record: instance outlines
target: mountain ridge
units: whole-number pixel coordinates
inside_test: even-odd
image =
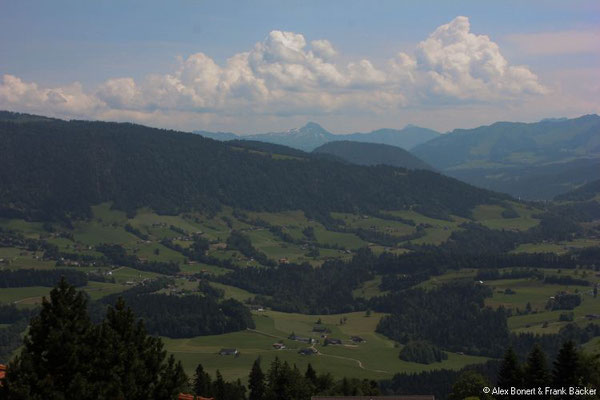
[[[384,144],[357,142],[345,140],[329,142],[313,150],[313,153],[322,154],[329,154],[352,163],[360,165],[378,165],[382,164],[397,167],[409,169],[414,169],[435,170],[431,166],[413,155],[409,152],[399,147]]]
[[[412,151],[416,156],[448,175],[482,187],[511,194],[512,196],[538,200],[550,199],[557,195],[568,191],[593,179],[594,171],[600,163],[600,117],[594,113],[575,118],[569,119],[544,120],[532,123],[508,122],[499,122],[471,129],[458,129],[415,147]]]
[[[273,132],[245,135],[239,135],[228,132],[218,133],[202,131],[193,132],[216,140],[258,140],[287,146],[309,152],[328,142],[346,140],[350,141],[376,143],[392,145],[407,150],[438,136],[439,132],[409,124],[400,130],[388,128],[382,128],[365,133],[333,134],[317,123],[311,121],[300,127],[281,132]]]

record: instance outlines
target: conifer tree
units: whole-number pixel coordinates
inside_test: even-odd
[[[503,389],[509,389],[512,387],[519,388],[523,386],[523,373],[516,355],[512,347],[509,347],[505,353],[503,360],[502,360],[498,374],[497,385]],[[511,396],[499,396],[499,399],[507,399]]]
[[[575,345],[573,341],[568,341],[563,344],[554,362],[554,366],[552,374],[552,382],[554,387],[562,387],[577,386],[581,384],[582,378],[580,360]]]
[[[132,312],[122,300],[108,310],[106,318],[101,324],[94,326],[89,319],[84,295],[62,279],[56,288],[50,292],[50,301],[44,299],[40,315],[33,318],[21,352],[8,366],[6,379],[2,388],[3,397],[8,399],[57,400],[76,400],[112,399],[145,400],[150,398],[160,400],[172,399],[187,382],[187,378],[180,363],[171,356],[165,364],[166,352],[160,339],[148,336],[142,322],[136,319]]]
[[[41,400],[60,398],[89,398],[89,389],[86,373],[90,368],[84,356],[86,338],[92,328],[86,309],[86,300],[82,292],[78,292],[63,278],[50,293],[50,299],[43,298],[41,313],[31,320],[29,331],[25,337],[23,351],[8,365],[7,374],[3,388],[7,398]]]
[[[225,382],[219,370],[217,370],[216,373],[216,378],[213,387],[213,393],[216,399],[217,400],[226,400],[226,395]]]
[[[547,362],[546,355],[538,344],[536,344],[528,356],[524,369],[524,382],[527,387],[543,388],[550,385],[550,373]],[[534,396],[535,398],[544,399],[542,396]]]
[[[266,390],[265,381],[265,377],[260,366],[260,357],[254,361],[251,371],[249,375],[249,400],[264,400]]]
[[[204,397],[210,397],[212,394],[212,381],[210,375],[204,371],[203,365],[199,363],[195,371],[194,382],[193,381],[194,386],[194,390],[195,394]]]
[[[307,380],[315,386],[317,385],[317,377],[316,372],[312,366],[310,362],[307,367],[307,369],[304,376]]]

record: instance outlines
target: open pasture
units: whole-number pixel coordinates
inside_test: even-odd
[[[218,368],[226,379],[241,379],[245,381],[252,364],[256,358],[261,357],[263,370],[267,369],[276,356],[291,364],[295,364],[303,371],[310,362],[318,372],[330,371],[336,378],[347,377],[378,379],[390,378],[395,373],[403,371],[412,372],[443,368],[457,369],[468,364],[484,362],[486,358],[453,354],[449,353],[449,359],[443,362],[426,365],[402,361],[397,357],[400,350],[394,342],[376,333],[375,328],[382,314],[374,314],[367,318],[364,312],[333,315],[306,315],[267,311],[253,313],[257,329],[215,336],[196,337],[189,339],[165,339],[166,349],[182,362],[188,374],[192,375],[197,363],[202,363],[205,369],[213,375]],[[320,340],[315,346],[319,354],[305,356],[298,354],[298,349],[309,346],[304,343],[287,339],[292,332],[300,336],[311,336]],[[312,330],[319,318],[323,325],[331,330],[330,336],[343,340],[343,345],[323,345],[323,338]],[[217,355],[220,348],[236,348],[240,353],[239,357]],[[359,336],[367,341],[356,345],[350,340],[350,336]],[[272,345],[277,342],[283,342],[287,348],[283,350],[275,350]]]

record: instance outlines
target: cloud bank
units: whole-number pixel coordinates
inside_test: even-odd
[[[307,41],[301,33],[274,31],[248,51],[233,55],[221,66],[201,51],[181,60],[177,68],[169,74],[151,74],[139,82],[127,76],[109,79],[97,87],[84,89],[78,82],[63,87],[45,88],[12,75],[3,75],[0,84],[0,108],[71,118],[128,119],[144,122],[175,116],[201,121],[205,118],[235,118],[250,115],[272,116],[342,114],[379,114],[410,107],[426,105],[511,102],[520,98],[545,94],[548,90],[531,70],[524,66],[510,65],[501,53],[499,47],[488,36],[471,33],[468,17],[459,16],[450,22],[435,29],[428,38],[419,43],[412,53],[398,53],[383,65],[376,65],[368,59],[360,59],[345,63],[338,62],[339,55],[333,44],[324,39]]]

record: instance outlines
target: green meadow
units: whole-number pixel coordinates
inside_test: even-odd
[[[189,213],[173,216],[159,215],[148,209],[141,209],[134,218],[128,218],[125,213],[111,209],[110,204],[102,204],[92,208],[93,216],[89,221],[77,221],[71,236],[63,237],[45,230],[43,224],[18,220],[0,220],[0,227],[19,231],[27,238],[42,238],[59,247],[60,251],[84,255],[101,256],[94,247],[103,243],[121,244],[128,253],[149,261],[173,261],[180,265],[181,275],[175,278],[175,286],[185,293],[196,292],[198,283],[187,279],[191,275],[201,274],[220,275],[230,272],[226,267],[188,261],[184,255],[161,244],[162,239],[169,239],[184,248],[190,246],[193,235],[200,235],[210,241],[209,255],[221,260],[229,260],[239,267],[260,266],[257,262],[226,246],[226,241],[232,230],[238,230],[248,237],[256,249],[276,261],[284,258],[293,263],[310,262],[316,269],[329,258],[349,259],[355,249],[367,246],[377,254],[385,251],[400,254],[409,251],[407,244],[442,244],[469,219],[453,216],[449,220],[431,218],[409,210],[386,211],[377,217],[346,213],[333,213],[331,217],[344,222],[340,230],[328,230],[323,224],[307,218],[301,211],[271,213],[247,212],[243,218],[228,207],[214,214]],[[264,368],[277,357],[304,369],[310,362],[317,371],[330,371],[334,376],[379,379],[389,378],[398,372],[416,372],[442,368],[457,369],[469,364],[484,362],[485,358],[450,353],[447,361],[427,365],[401,361],[398,356],[401,346],[374,331],[382,314],[374,313],[368,316],[363,312],[333,315],[305,315],[268,311],[252,313],[257,329],[219,335],[179,339],[164,338],[166,349],[182,362],[189,376],[200,362],[213,375],[218,368],[226,379],[245,379],[254,360],[260,356]],[[600,300],[590,294],[591,287],[547,284],[535,279],[509,279],[482,282],[492,288],[493,296],[485,301],[489,307],[504,307],[514,311],[507,324],[512,332],[557,333],[567,322],[559,320],[562,311],[546,311],[545,306],[549,298],[559,291],[582,293],[583,303],[573,310],[574,323],[587,324],[586,314],[600,313]],[[522,204],[510,202],[502,205],[480,205],[472,211],[472,220],[492,229],[526,230],[540,223],[535,217],[539,210]],[[114,279],[114,283],[91,281],[82,289],[94,300],[123,291],[144,280],[156,278],[159,274],[126,267],[80,267],[69,267],[82,271],[101,272]],[[56,262],[43,260],[43,251],[30,251],[12,247],[0,247],[0,268],[25,268],[54,269]],[[365,241],[349,231],[357,229],[372,230],[399,237],[414,233],[416,227],[393,218],[398,217],[423,225],[425,236],[390,247]],[[52,288],[46,287],[0,288],[0,303],[15,303],[19,307],[36,307]],[[586,238],[567,242],[522,244],[515,252],[549,251],[562,254],[572,248],[600,245],[600,240]],[[449,282],[460,280],[474,280],[478,270],[462,269],[433,277],[417,286],[429,290]],[[370,298],[385,294],[379,287],[383,276],[378,275],[353,291],[354,297]],[[236,287],[210,281],[213,287],[223,290],[225,297],[245,302],[256,295]],[[298,335],[315,337],[322,342],[315,345],[318,354],[304,356],[297,352],[307,344],[287,339],[292,332]],[[597,283],[600,279],[595,271],[543,270],[545,274],[578,277]],[[343,345],[323,345],[323,338],[312,330],[319,319],[331,332],[329,336],[343,340]],[[294,243],[285,242],[263,226],[247,223],[255,220],[262,220],[279,227],[294,239]],[[308,226],[313,228],[318,255],[308,256],[309,248],[304,231]],[[239,357],[217,355],[220,348],[236,347],[240,353]],[[595,339],[584,346],[587,351],[600,353],[600,340]],[[506,219],[502,214],[508,208],[515,211],[519,217]],[[283,342],[287,349],[277,350],[272,347],[274,342]],[[126,230],[126,224],[137,229],[143,238]],[[366,342],[352,343],[350,336],[361,336]],[[524,311],[529,302],[532,313],[519,315],[517,311]],[[173,289],[162,289],[163,293],[171,293]]]
[[[165,338],[166,350],[180,359],[188,373],[192,372],[198,363],[202,363],[205,368],[213,374],[218,368],[226,379],[246,379],[252,364],[256,358],[260,357],[264,368],[277,357],[282,360],[296,365],[303,370],[310,362],[317,371],[331,371],[336,378],[349,377],[376,379],[388,378],[399,372],[415,372],[441,368],[458,369],[469,364],[484,362],[487,358],[454,354],[450,353],[448,359],[440,363],[425,365],[403,361],[399,359],[398,355],[401,348],[392,341],[376,333],[375,328],[382,314],[374,313],[368,317],[363,312],[332,315],[308,315],[265,311],[252,314],[256,324],[256,329],[215,336],[198,337],[190,339],[173,339]],[[305,356],[299,354],[297,350],[309,346],[304,343],[287,339],[292,332],[300,336],[312,337],[321,340],[315,347],[317,354]],[[342,339],[343,345],[323,345],[323,338],[312,330],[319,318],[323,326],[331,330],[329,336]],[[218,355],[220,348],[236,348],[240,353],[239,357]],[[363,343],[355,344],[350,340],[350,336],[359,336],[367,341]],[[276,351],[272,345],[277,342],[285,343],[286,349]]]

